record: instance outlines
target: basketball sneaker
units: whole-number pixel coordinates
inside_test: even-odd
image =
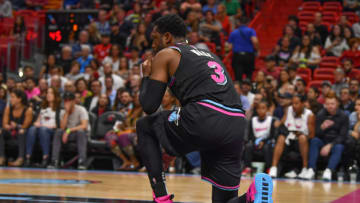
[[[308,170],[306,169],[308,168],[302,168],[302,170],[298,175],[297,177],[301,179],[306,179],[306,175]]]
[[[272,178],[268,175],[264,173],[258,173],[254,178],[254,180],[249,187],[246,196],[248,202],[257,203],[273,203],[272,196],[273,189],[273,185]]]
[[[277,167],[276,166],[272,166],[270,169],[268,175],[269,173],[269,176],[273,177],[271,178],[276,178],[277,176]]]
[[[332,173],[330,169],[328,168],[326,168],[323,174],[322,179],[326,181],[331,181],[332,179]]]
[[[314,179],[315,177],[315,173],[313,169],[311,168],[310,167],[307,171],[305,178],[305,179],[310,180]]]
[[[292,170],[290,171],[286,173],[285,172],[285,177],[288,178],[293,179],[297,177],[297,173],[294,171],[296,170]]]
[[[153,192],[153,198],[155,203],[173,203],[172,199],[174,198],[174,194],[173,196],[172,194],[160,197],[155,197],[155,195]]]

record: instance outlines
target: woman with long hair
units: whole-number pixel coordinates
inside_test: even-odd
[[[329,36],[327,37],[324,48],[325,48],[326,54],[330,56],[335,56],[340,57],[343,51],[349,49],[349,45],[348,47],[345,37],[344,39],[344,32],[341,26],[339,25],[334,25]]]
[[[61,101],[60,92],[55,88],[51,87],[47,89],[46,98],[43,102],[41,108],[39,115],[33,126],[29,130],[27,135],[26,146],[26,157],[25,166],[31,166],[31,159],[34,145],[37,137],[39,137],[39,139],[42,150],[43,155],[42,160],[41,167],[44,168],[48,165],[49,161],[49,157],[51,141],[51,138],[54,134],[56,129],[59,128],[60,120],[64,111],[60,109]]]
[[[296,64],[297,66],[302,68],[309,67],[312,69],[315,69],[321,61],[320,51],[319,51],[318,47],[311,44],[311,40],[309,35],[304,35],[302,39],[302,44],[296,48],[291,58],[290,62]]]
[[[88,90],[88,86],[87,81],[83,78],[78,78],[80,79],[76,80],[75,84],[76,88],[76,92],[80,94],[81,96],[81,101],[82,105],[84,103],[86,98],[92,96],[92,92]]]
[[[288,88],[289,85],[291,85],[290,77],[288,71],[286,70],[281,70],[279,80],[279,87],[278,91],[280,94],[284,94]]]
[[[42,77],[48,78],[48,77],[50,70],[56,67],[56,58],[54,54],[49,54],[47,58],[47,60],[43,66],[42,66],[39,76],[39,78],[44,78]]]
[[[131,43],[130,47],[137,47],[140,51],[142,53],[149,47],[149,43],[146,37],[146,26],[144,23],[140,23],[139,25],[138,23],[137,29],[135,34],[131,36]]]
[[[129,79],[129,65],[127,57],[124,56],[120,58],[120,61],[119,68],[115,73],[119,75],[120,77],[126,81]]]
[[[110,50],[109,56],[106,56],[103,61],[102,64],[110,63],[112,64],[112,68],[113,72],[118,71],[120,66],[120,59],[122,55],[122,52],[119,45],[117,44],[113,44]]]
[[[0,136],[0,165],[5,165],[5,139],[11,139],[16,138],[18,143],[18,156],[16,160],[12,162],[9,162],[9,166],[22,166],[24,162],[25,150],[25,143],[27,130],[30,126],[33,118],[33,114],[32,109],[27,107],[27,98],[26,93],[20,90],[16,89],[10,93],[10,104],[6,106],[4,113],[3,120],[3,129]]]

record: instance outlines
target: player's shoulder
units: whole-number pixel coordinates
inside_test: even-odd
[[[173,58],[179,56],[179,52],[173,49],[173,48],[167,47],[169,48],[165,48],[161,50],[157,53],[156,52],[155,59],[168,60]]]

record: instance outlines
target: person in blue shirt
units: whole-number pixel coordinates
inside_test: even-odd
[[[90,53],[90,46],[86,45],[82,45],[81,48],[82,57],[81,55],[77,60],[77,61],[80,65],[80,73],[84,73],[85,71],[86,66],[90,65],[90,63],[93,58],[93,57]]]
[[[232,65],[235,75],[236,80],[241,81],[244,73],[246,77],[251,79],[252,74],[254,70],[255,64],[255,52],[259,52],[259,43],[256,34],[255,30],[247,26],[248,20],[247,16],[240,19],[240,26],[231,33],[229,37],[228,44],[228,48],[232,48],[233,54],[232,61]]]
[[[209,10],[212,11],[213,14],[216,14],[217,12],[217,7],[216,0],[207,0],[207,4],[203,6],[202,11],[204,13],[205,13]]]

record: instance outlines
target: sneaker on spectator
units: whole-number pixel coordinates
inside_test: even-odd
[[[290,171],[286,173],[285,172],[285,177],[288,178],[289,178],[293,179],[297,177],[297,172],[296,174],[295,170],[292,170]]]
[[[242,172],[242,176],[249,176],[247,177],[251,176],[251,168],[250,167],[246,167]]]
[[[277,177],[277,167],[276,166],[272,166],[269,171],[269,173],[270,177],[275,178]]]
[[[59,161],[55,160],[56,161],[52,161],[50,165],[47,166],[48,169],[55,169],[59,168]]]
[[[86,170],[87,168],[85,162],[86,161],[79,160],[78,165],[78,170]]]
[[[332,179],[332,171],[328,168],[326,168],[323,174],[322,179],[326,181],[331,181]]]
[[[201,173],[201,168],[199,167],[195,167],[195,168],[191,170],[191,173],[195,175],[200,175]]]
[[[306,179],[306,175],[308,170],[307,168],[302,168],[302,170],[298,175],[297,177],[301,179]]]
[[[306,176],[305,174],[305,179],[310,180],[314,179],[315,177],[315,173],[313,169],[311,168],[310,167],[307,171]]]
[[[169,167],[169,173],[175,173],[176,171],[175,167],[171,167],[173,166]]]

